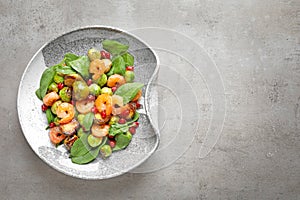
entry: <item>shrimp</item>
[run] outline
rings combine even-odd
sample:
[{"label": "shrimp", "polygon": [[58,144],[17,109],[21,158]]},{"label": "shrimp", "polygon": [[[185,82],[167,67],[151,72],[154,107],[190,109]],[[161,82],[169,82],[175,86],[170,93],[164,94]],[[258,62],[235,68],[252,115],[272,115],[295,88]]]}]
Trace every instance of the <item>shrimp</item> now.
[{"label": "shrimp", "polygon": [[79,113],[86,114],[91,111],[91,110],[94,106],[94,102],[93,100],[85,99],[83,100],[77,101],[76,104],[76,109],[77,109]]},{"label": "shrimp", "polygon": [[97,59],[93,60],[90,64],[89,68],[89,72],[95,74],[92,76],[93,80],[96,80],[100,78],[103,73],[104,75],[104,73],[106,70],[105,62],[99,59]]},{"label": "shrimp", "polygon": [[43,99],[43,103],[47,106],[52,106],[54,102],[56,102],[59,98],[60,100],[60,97],[57,93],[53,91],[54,92],[51,92],[45,95]]},{"label": "shrimp", "polygon": [[64,102],[62,103],[58,106],[56,111],[57,115],[57,117],[62,118],[59,121],[60,124],[65,124],[69,122],[74,118],[75,114],[75,109],[73,105],[69,103]]},{"label": "shrimp", "polygon": [[119,115],[123,110],[123,106],[124,106],[123,102],[123,98],[122,97],[117,95],[113,95],[112,98],[112,114],[115,115]]},{"label": "shrimp", "polygon": [[49,136],[52,143],[54,144],[58,144],[65,139],[66,135],[63,134],[61,128],[57,126],[56,127],[50,128]]},{"label": "shrimp", "polygon": [[106,116],[107,116],[111,115],[112,111],[112,97],[108,94],[102,94],[98,96],[95,102],[95,105],[98,111],[100,112],[104,111],[106,112]]},{"label": "shrimp", "polygon": [[96,137],[103,137],[107,135],[108,135],[109,131],[110,125],[100,125],[94,124],[91,129],[91,134]]},{"label": "shrimp", "polygon": [[77,120],[73,119],[72,121],[66,124],[64,124],[60,125],[60,127],[62,131],[64,134],[69,136],[70,135],[74,134],[76,131],[76,130],[79,126],[79,122]]},{"label": "shrimp", "polygon": [[111,75],[108,79],[107,84],[107,86],[112,87],[118,87],[126,83],[125,78],[122,76],[118,74],[113,74],[115,75]]},{"label": "shrimp", "polygon": [[139,99],[142,95],[142,90],[139,90],[135,97],[130,101],[134,102],[139,100]]},{"label": "shrimp", "polygon": [[103,63],[104,61],[105,67],[105,72],[103,73],[106,73],[110,70],[112,65],[112,61],[109,59],[102,59]]}]

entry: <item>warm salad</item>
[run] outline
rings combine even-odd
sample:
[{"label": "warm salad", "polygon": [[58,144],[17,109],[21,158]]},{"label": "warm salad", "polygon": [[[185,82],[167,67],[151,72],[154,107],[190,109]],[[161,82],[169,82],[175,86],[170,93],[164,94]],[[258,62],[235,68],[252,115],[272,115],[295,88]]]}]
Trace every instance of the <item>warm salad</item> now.
[{"label": "warm salad", "polygon": [[37,97],[43,101],[42,111],[45,112],[48,123],[50,141],[56,146],[62,144],[69,150],[71,159],[73,163],[84,164],[91,162],[100,155],[103,159],[110,156],[112,152],[126,148],[129,144],[139,125],[138,120],[140,114],[136,111],[141,106],[138,101],[142,94],[142,90],[143,84],[134,82],[134,57],[126,50],[130,47],[113,40],[103,40],[102,45],[104,50],[100,51],[94,48],[88,50],[87,55],[79,56],[72,53],[65,54],[64,59],[58,64],[48,68],[43,73],[40,82],[40,86],[36,93]]}]

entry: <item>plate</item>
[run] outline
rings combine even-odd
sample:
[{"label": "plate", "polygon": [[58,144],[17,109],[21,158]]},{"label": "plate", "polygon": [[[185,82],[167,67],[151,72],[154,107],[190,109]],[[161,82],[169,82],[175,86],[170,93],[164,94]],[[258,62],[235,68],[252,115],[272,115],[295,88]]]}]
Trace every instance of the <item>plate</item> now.
[{"label": "plate", "polygon": [[[71,176],[84,179],[105,179],[121,175],[137,167],[153,154],[157,148],[159,143],[159,130],[152,124],[154,124],[149,114],[149,110],[151,102],[155,102],[157,96],[155,88],[153,85],[156,79],[159,66],[158,58],[155,52],[146,44],[142,40],[127,32],[113,27],[101,26],[93,26],[91,27],[85,27],[65,33],[49,42],[39,49],[28,64],[23,74],[19,87],[17,103],[17,107],[19,119],[24,135],[28,143],[35,153],[46,163],[58,171]],[[35,96],[35,91],[39,86],[40,77],[45,69],[61,61],[65,53],[70,52],[80,55],[84,55],[92,47],[102,49],[101,42],[105,39],[113,39],[129,45],[129,51],[135,58],[135,66],[136,82],[141,82],[145,84],[143,95],[141,98],[142,109],[139,110],[140,116],[139,121],[140,125],[130,144],[126,149],[113,153],[112,156],[105,160],[99,158],[88,164],[84,165],[80,165],[72,163],[67,150],[61,145],[57,148],[52,145],[49,139],[48,132],[45,128],[47,124],[46,116],[41,109],[42,102]],[[151,111],[151,115],[156,111]]]}]

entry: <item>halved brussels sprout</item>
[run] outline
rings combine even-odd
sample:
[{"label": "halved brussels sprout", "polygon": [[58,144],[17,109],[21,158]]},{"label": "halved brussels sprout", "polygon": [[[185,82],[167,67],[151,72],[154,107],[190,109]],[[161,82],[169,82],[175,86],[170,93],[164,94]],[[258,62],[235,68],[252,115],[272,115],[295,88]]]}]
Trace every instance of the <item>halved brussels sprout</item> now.
[{"label": "halved brussels sprout", "polygon": [[96,59],[100,59],[101,58],[100,51],[96,50],[98,49],[93,48],[88,50],[88,54],[87,54],[91,62],[92,61]]},{"label": "halved brussels sprout", "polygon": [[49,91],[53,91],[58,92],[58,88],[56,83],[54,82],[53,82],[49,85],[48,89]]},{"label": "halved brussels sprout", "polygon": [[101,91],[101,90],[100,86],[94,83],[89,86],[89,90],[90,94],[95,95],[93,96],[97,96],[100,95]]},{"label": "halved brussels sprout", "polygon": [[88,143],[91,147],[96,147],[100,145],[103,139],[102,137],[96,137],[91,134],[90,134],[87,139]]},{"label": "halved brussels sprout", "polygon": [[71,101],[72,93],[71,89],[68,87],[64,87],[63,89],[59,91],[59,95],[62,101],[66,102],[70,102]]},{"label": "halved brussels sprout", "polygon": [[101,155],[104,159],[108,157],[112,154],[112,150],[110,146],[108,145],[103,145],[100,149],[100,153]]},{"label": "halved brussels sprout", "polygon": [[59,100],[55,102],[51,107],[51,109],[52,113],[56,115],[56,111],[58,106],[63,102]]},{"label": "halved brussels sprout", "polygon": [[133,81],[135,77],[135,73],[132,71],[126,71],[124,76],[127,83],[129,83],[133,82]]},{"label": "halved brussels sprout", "polygon": [[86,98],[89,94],[89,89],[86,83],[84,82],[86,81],[76,81],[73,83],[73,87],[74,97],[76,100],[82,100]]},{"label": "halved brussels sprout", "polygon": [[101,94],[106,94],[113,95],[112,89],[108,87],[103,87],[101,90]]},{"label": "halved brussels sprout", "polygon": [[64,78],[61,76],[57,74],[55,74],[54,79],[53,79],[55,83],[59,84],[57,83],[63,83],[64,82]]},{"label": "halved brussels sprout", "polygon": [[106,74],[102,74],[100,78],[96,81],[98,85],[102,86],[101,87],[105,85],[107,82],[107,75]]}]

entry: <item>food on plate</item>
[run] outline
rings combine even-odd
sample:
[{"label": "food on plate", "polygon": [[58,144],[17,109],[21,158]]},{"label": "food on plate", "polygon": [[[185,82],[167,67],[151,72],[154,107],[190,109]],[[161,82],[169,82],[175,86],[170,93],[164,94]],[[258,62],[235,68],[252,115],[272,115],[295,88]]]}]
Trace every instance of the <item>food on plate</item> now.
[{"label": "food on plate", "polygon": [[64,59],[58,64],[48,68],[43,73],[40,82],[40,86],[36,91],[36,96],[43,101],[42,110],[46,115],[48,125],[50,142],[57,146],[63,144],[69,152],[72,162],[78,164],[84,164],[92,162],[99,156],[106,160],[115,151],[125,149],[129,144],[139,125],[138,120],[140,114],[136,111],[142,106],[139,102],[142,95],[143,84],[134,82],[134,58],[128,51],[129,46],[113,40],[105,40],[102,42],[103,50],[92,48],[88,50],[86,55],[81,56],[71,53],[64,54]]}]

